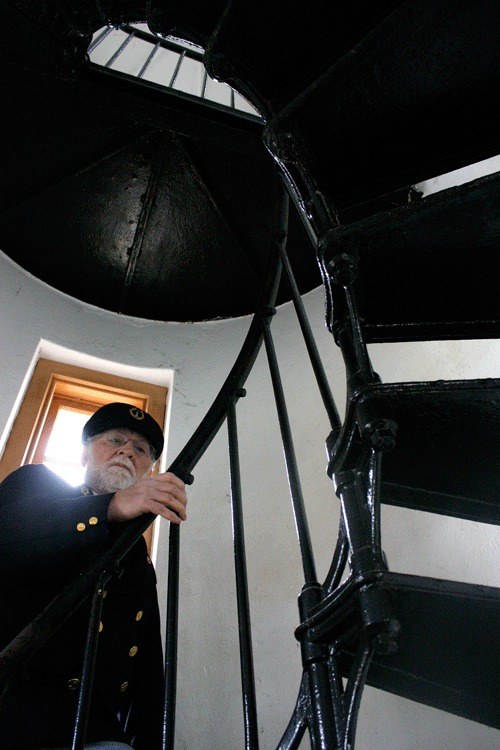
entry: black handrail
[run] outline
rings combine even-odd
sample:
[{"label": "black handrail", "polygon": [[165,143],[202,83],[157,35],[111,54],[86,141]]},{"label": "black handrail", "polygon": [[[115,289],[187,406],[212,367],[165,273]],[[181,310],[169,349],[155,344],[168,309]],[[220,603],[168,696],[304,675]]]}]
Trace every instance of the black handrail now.
[{"label": "black handrail", "polygon": [[[146,514],[125,524],[111,547],[99,556],[70,584],[63,589],[42,612],[11,641],[0,654],[0,694],[4,695],[10,683],[25,663],[71,615],[86,600],[101,578],[109,580],[125,555],[139,539],[156,517],[152,514]],[[266,276],[258,306],[240,353],[217,397],[192,437],[168,469],[188,483],[192,481],[191,471],[203,455],[226,418],[228,401],[244,384],[256,359],[262,340],[262,322],[269,306],[275,302],[281,271],[279,245],[286,242],[286,230],[288,219],[288,198],[283,190],[275,218],[277,229],[269,254]],[[167,604],[166,675],[163,748],[173,747],[173,731],[175,719],[175,697],[177,636],[179,527],[172,524],[170,531],[169,560],[169,582]],[[87,643],[86,653],[95,652],[95,644],[92,640]],[[79,722],[86,722],[83,717]]]}]

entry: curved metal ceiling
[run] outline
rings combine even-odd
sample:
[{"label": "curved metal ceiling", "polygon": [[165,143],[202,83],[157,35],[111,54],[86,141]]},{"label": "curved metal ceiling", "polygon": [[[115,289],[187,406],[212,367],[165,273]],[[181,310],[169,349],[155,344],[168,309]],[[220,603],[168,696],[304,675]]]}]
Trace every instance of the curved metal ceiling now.
[{"label": "curved metal ceiling", "polygon": [[[191,321],[243,315],[253,312],[262,279],[277,193],[282,189],[272,161],[262,145],[260,123],[162,90],[153,84],[132,81],[113,72],[92,70],[85,58],[83,45],[68,56],[60,28],[50,34],[44,25],[2,2],[2,17],[11,30],[2,54],[5,83],[2,88],[4,121],[0,248],[21,266],[54,287],[78,299],[112,311],[149,319]],[[320,284],[313,250],[299,218],[291,215],[288,247],[302,293]],[[289,298],[284,287],[278,297],[279,304]]]}]

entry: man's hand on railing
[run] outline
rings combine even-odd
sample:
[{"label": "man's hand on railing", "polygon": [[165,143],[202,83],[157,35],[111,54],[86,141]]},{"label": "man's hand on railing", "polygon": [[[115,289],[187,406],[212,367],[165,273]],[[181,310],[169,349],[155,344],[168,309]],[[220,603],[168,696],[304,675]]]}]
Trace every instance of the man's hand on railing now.
[{"label": "man's hand on railing", "polygon": [[108,513],[108,522],[119,523],[133,519],[145,513],[152,513],[172,522],[178,524],[187,517],[186,512],[187,496],[185,490],[185,484],[176,476],[170,472],[141,479],[126,489],[117,491],[109,504]]}]

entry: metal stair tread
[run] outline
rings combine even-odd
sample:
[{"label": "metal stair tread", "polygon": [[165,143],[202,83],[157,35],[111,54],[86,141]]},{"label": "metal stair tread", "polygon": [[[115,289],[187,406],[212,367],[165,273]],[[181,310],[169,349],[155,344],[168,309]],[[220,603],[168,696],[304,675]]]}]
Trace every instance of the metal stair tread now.
[{"label": "metal stair tread", "polygon": [[359,391],[354,400],[357,404],[372,400],[379,402],[398,426],[395,448],[382,456],[382,502],[487,523],[500,524],[500,505],[498,495],[500,483],[500,465],[495,438],[499,431],[498,403],[500,392],[500,379],[373,384]]},{"label": "metal stair tread", "polygon": [[[367,684],[394,693],[403,697],[495,727],[500,726],[500,716],[498,696],[498,672],[500,665],[498,632],[500,624],[500,590],[490,587],[388,572],[383,577],[382,587],[390,592],[395,615],[401,624],[398,652],[388,655],[375,654],[368,672]],[[338,656],[345,675],[352,661],[352,650],[348,649]]]},{"label": "metal stair tread", "polygon": [[473,6],[463,0],[452,2],[406,3],[399,7],[270,122],[268,128],[271,145],[291,136],[297,155],[292,158],[302,175],[309,175],[313,191],[321,191],[333,212],[498,154],[498,126],[495,116],[498,88],[495,82],[497,55],[496,25],[493,5],[483,0]]},{"label": "metal stair tread", "polygon": [[324,257],[325,266],[336,253],[352,253],[357,260],[358,273],[353,286],[366,342],[496,337],[500,334],[500,313],[495,286],[492,282],[499,272],[497,231],[493,218],[498,211],[498,194],[500,186],[500,172],[460,186],[448,189],[407,205],[334,230]]}]

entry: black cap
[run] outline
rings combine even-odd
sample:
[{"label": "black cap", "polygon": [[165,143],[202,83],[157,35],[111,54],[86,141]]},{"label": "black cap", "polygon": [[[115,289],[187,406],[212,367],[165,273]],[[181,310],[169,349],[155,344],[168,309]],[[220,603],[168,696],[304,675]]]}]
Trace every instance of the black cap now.
[{"label": "black cap", "polygon": [[163,433],[158,423],[149,414],[137,407],[124,403],[110,403],[98,409],[85,424],[82,433],[82,439],[84,443],[90,438],[108,430],[116,428],[125,428],[141,435],[146,439],[153,449],[156,459],[161,454],[164,443]]}]

